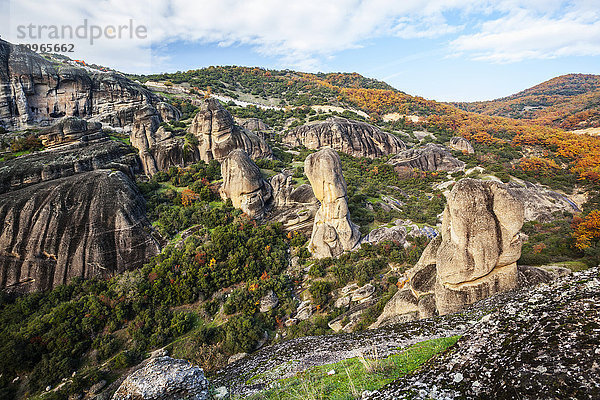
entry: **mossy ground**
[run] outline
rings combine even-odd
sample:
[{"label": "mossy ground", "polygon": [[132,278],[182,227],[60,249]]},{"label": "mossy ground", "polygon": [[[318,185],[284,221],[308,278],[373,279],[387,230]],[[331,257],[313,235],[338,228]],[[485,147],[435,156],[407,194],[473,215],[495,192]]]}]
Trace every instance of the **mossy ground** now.
[{"label": "mossy ground", "polygon": [[[311,368],[295,376],[277,381],[273,388],[249,398],[253,400],[259,400],[316,399],[323,399],[342,400],[360,398],[362,392],[376,390],[401,376],[412,372],[435,355],[446,350],[458,341],[459,336],[434,339],[418,343],[395,355],[379,360],[376,353],[368,354],[339,362]],[[329,376],[329,371],[336,371]]]}]

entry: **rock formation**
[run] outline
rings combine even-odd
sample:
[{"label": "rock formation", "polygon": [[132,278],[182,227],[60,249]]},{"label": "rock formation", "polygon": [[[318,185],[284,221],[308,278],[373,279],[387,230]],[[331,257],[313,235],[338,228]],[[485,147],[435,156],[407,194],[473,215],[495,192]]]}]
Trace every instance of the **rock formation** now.
[{"label": "rock formation", "polygon": [[310,235],[313,224],[315,215],[319,207],[319,203],[314,194],[310,185],[304,183],[294,188],[292,175],[287,171],[271,176],[270,183],[273,189],[273,208],[269,214],[268,219],[282,223],[285,230],[303,232]]},{"label": "rock formation", "polygon": [[305,125],[297,128],[285,134],[282,138],[283,142],[292,146],[302,145],[309,149],[317,150],[326,147],[330,147],[337,151],[346,153],[356,157],[366,157],[373,158],[396,153],[405,149],[405,144],[397,137],[369,124],[341,118],[330,118],[323,122]]},{"label": "rock formation", "polygon": [[174,359],[167,356],[151,358],[148,363],[128,376],[114,394],[111,400],[206,400],[211,398],[209,391],[209,383],[200,367],[195,366],[184,360]]},{"label": "rock formation", "polygon": [[353,249],[360,240],[360,234],[358,226],[351,222],[347,201],[347,192],[346,183],[342,174],[341,163],[339,156],[335,150],[328,148],[307,156],[305,163],[305,173],[311,184],[315,197],[320,201],[321,205],[315,216],[311,238],[308,247],[309,251],[317,258],[332,257],[337,257],[344,251]]},{"label": "rock formation", "polygon": [[[0,39],[0,123],[8,128],[22,128],[34,125],[49,125],[59,118],[72,116],[96,121],[115,127],[123,128],[128,132],[134,122],[135,111],[146,105],[157,106],[161,99],[145,88],[122,75],[114,72],[104,72],[83,68],[65,62],[59,66],[21,45],[13,45]],[[171,106],[162,104],[156,114],[161,118],[177,116],[177,111]]]},{"label": "rock formation", "polygon": [[464,168],[465,163],[457,159],[445,148],[437,144],[429,143],[424,146],[410,149],[403,151],[390,159],[388,163],[397,167],[407,167],[413,169],[418,169],[424,171],[456,171]]},{"label": "rock formation", "polygon": [[139,162],[135,154],[130,147],[120,142],[111,140],[99,133],[95,138],[84,137],[80,141],[43,151],[34,153],[3,162],[0,166],[0,194],[38,183],[98,169],[110,169],[119,170],[131,176],[140,170]]},{"label": "rock formation", "polygon": [[374,326],[419,319],[451,313],[491,295],[516,288],[518,278],[516,261],[520,258],[522,242],[520,231],[523,223],[523,204],[509,193],[506,186],[496,182],[464,179],[456,184],[448,197],[448,202],[444,211],[441,235],[432,240],[415,266],[407,272],[403,289],[399,290],[390,301]]},{"label": "rock formation", "polygon": [[83,119],[75,117],[65,117],[51,127],[42,130],[39,136],[44,146],[52,146],[75,141],[87,135],[93,135],[99,132],[102,127],[100,123],[94,122],[89,123]]},{"label": "rock formation", "polygon": [[204,100],[190,127],[190,131],[199,141],[198,147],[200,159],[208,162],[213,159],[220,161],[227,157],[230,152],[235,149],[242,149],[253,159],[271,157],[271,151],[266,142],[253,133],[236,125],[230,113],[221,105],[217,99],[211,98]]},{"label": "rock formation", "polygon": [[474,149],[473,147],[468,140],[462,137],[453,137],[450,141],[449,147],[454,150],[463,152],[468,154],[472,154],[474,153]]},{"label": "rock formation", "polygon": [[97,170],[38,183],[0,195],[0,220],[3,227],[0,237],[0,286],[3,290],[23,292],[51,289],[57,285],[68,283],[73,278],[108,277],[115,273],[139,267],[152,256],[156,255],[160,250],[158,242],[153,238],[151,225],[146,218],[144,200],[132,180],[122,172],[115,172],[108,170]]},{"label": "rock formation", "polygon": [[271,128],[259,118],[235,118],[236,123],[237,123],[243,128],[256,134],[261,138],[266,140],[269,136],[268,132]]},{"label": "rock formation", "polygon": [[222,160],[221,167],[221,173],[223,178],[223,182],[220,192],[223,199],[230,199],[235,207],[240,209],[250,217],[262,217],[271,201],[272,197],[272,189],[269,183],[265,181],[259,169],[244,150],[237,149],[230,152],[228,156]]},{"label": "rock formation", "polygon": [[529,221],[550,222],[556,219],[556,212],[560,215],[564,213],[575,213],[581,211],[576,204],[563,194],[551,190],[545,187],[522,180],[521,184],[511,181],[508,185],[508,192],[522,202],[523,202],[525,211],[524,215],[525,221]]}]

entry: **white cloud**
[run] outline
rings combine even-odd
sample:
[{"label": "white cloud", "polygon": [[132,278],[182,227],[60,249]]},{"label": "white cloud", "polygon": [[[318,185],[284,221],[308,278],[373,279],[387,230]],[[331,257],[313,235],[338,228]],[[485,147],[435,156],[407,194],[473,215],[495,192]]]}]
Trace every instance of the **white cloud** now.
[{"label": "white cloud", "polygon": [[461,52],[473,58],[498,62],[516,61],[528,58],[542,58],[572,55],[598,54],[599,28],[596,0],[567,1],[559,0],[406,0],[399,1],[381,0],[163,0],[47,0],[41,5],[37,0],[13,0],[10,4],[10,32],[0,32],[16,42],[16,26],[23,24],[81,24],[85,18],[99,26],[126,24],[131,19],[150,28],[147,39],[98,40],[92,47],[84,40],[75,40],[77,56],[128,71],[146,72],[166,65],[165,53],[151,54],[150,46],[160,49],[167,43],[178,41],[205,43],[224,47],[242,45],[251,46],[257,53],[276,57],[286,66],[313,70],[340,51],[364,46],[381,37],[395,37],[399,40],[419,38],[445,38],[450,45],[447,52]]},{"label": "white cloud", "polygon": [[545,15],[539,16],[527,10],[520,10],[504,17],[491,21],[483,23],[479,32],[473,34],[460,36],[450,44],[457,51],[469,53],[474,59],[496,62],[514,62],[529,59],[542,59],[566,56],[573,56],[600,55],[600,18],[598,13],[572,11],[557,17]]}]

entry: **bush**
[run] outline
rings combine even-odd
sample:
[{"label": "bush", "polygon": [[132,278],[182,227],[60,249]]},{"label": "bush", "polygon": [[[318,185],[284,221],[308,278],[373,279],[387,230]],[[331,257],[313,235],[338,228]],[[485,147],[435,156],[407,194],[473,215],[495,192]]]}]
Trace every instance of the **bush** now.
[{"label": "bush", "polygon": [[315,281],[310,285],[309,291],[313,300],[316,305],[323,307],[326,303],[329,297],[329,295],[332,289],[332,285],[331,282],[325,281]]}]

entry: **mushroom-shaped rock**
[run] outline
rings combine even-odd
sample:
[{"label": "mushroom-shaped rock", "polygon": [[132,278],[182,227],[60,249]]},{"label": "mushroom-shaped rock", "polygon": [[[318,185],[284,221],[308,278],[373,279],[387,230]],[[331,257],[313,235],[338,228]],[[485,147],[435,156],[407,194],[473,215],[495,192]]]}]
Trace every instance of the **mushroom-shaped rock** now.
[{"label": "mushroom-shaped rock", "polygon": [[235,149],[221,162],[221,172],[223,179],[223,184],[220,191],[222,199],[230,199],[235,207],[240,209],[250,217],[262,217],[272,198],[272,190],[270,184],[264,180],[258,166],[253,162],[245,151],[240,149]]},{"label": "mushroom-shaped rock", "polygon": [[220,161],[227,157],[230,152],[235,149],[241,149],[247,152],[253,159],[270,157],[272,153],[266,142],[255,134],[236,125],[231,115],[220,103],[217,99],[211,98],[204,100],[200,108],[191,125],[190,131],[198,140],[199,157],[204,161],[208,162],[213,159]]},{"label": "mushroom-shaped rock", "polygon": [[444,211],[441,235],[431,241],[414,267],[406,273],[404,285],[386,306],[374,327],[392,323],[429,317],[436,314],[448,314],[492,295],[515,288],[518,282],[517,261],[521,255],[522,237],[520,231],[524,218],[523,203],[509,193],[507,186],[496,182],[464,179],[456,184],[448,196],[448,202]]},{"label": "mushroom-shaped rock", "polygon": [[341,161],[337,152],[332,149],[328,148],[307,156],[305,163],[305,173],[311,184],[315,197],[320,201],[321,205],[315,216],[311,238],[309,244],[309,250],[316,258],[337,257],[345,251],[354,248],[361,238],[358,226],[351,222],[347,201],[347,192],[346,183],[342,174]]}]

